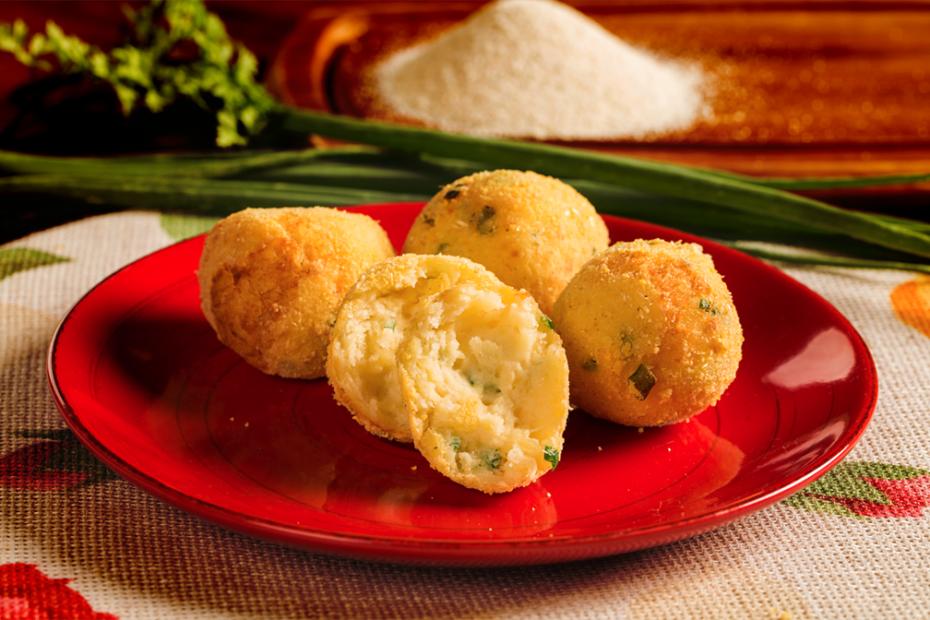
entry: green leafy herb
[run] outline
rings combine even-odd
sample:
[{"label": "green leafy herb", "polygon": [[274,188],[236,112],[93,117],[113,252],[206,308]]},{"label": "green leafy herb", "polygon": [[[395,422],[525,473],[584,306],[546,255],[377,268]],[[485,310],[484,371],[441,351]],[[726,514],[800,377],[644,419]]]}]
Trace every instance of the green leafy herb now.
[{"label": "green leafy herb", "polygon": [[548,316],[544,315],[539,315],[538,320],[539,324],[543,327],[554,331],[554,325],[552,321]]},{"label": "green leafy herb", "polygon": [[560,453],[557,449],[547,445],[544,449],[544,459],[551,464],[551,470],[555,470],[559,462],[560,458]]},{"label": "green leafy herb", "polygon": [[459,452],[461,448],[461,440],[459,436],[452,436],[450,442],[451,447],[455,452]]},{"label": "green leafy herb", "polygon": [[646,365],[640,364],[636,371],[628,378],[628,383],[633,389],[636,396],[639,400],[645,400],[649,393],[656,383],[656,378]]},{"label": "green leafy herb", "polygon": [[482,463],[490,469],[495,470],[499,468],[502,462],[502,457],[499,451],[495,449],[493,452],[486,452],[482,454]]},{"label": "green leafy herb", "polygon": [[30,37],[27,26],[21,21],[0,25],[0,50],[11,52],[22,63],[42,70],[84,74],[108,84],[113,88],[125,116],[142,107],[157,113],[181,98],[189,99],[205,109],[215,112],[217,121],[217,146],[246,145],[249,136],[256,134],[265,126],[270,112],[279,106],[257,80],[258,61],[246,47],[231,40],[220,18],[206,9],[201,0],[154,0],[139,10],[124,9],[132,24],[132,40],[106,53],[74,36],[68,36],[52,21],[47,22],[45,33],[37,32]]},{"label": "green leafy herb", "polygon": [[476,225],[476,229],[479,234],[488,235],[493,233],[496,228],[493,224],[493,219],[496,213],[495,209],[489,205],[485,205],[482,210],[478,218]]},{"label": "green leafy herb", "polygon": [[384,329],[388,329],[394,332],[396,328],[396,321],[391,320],[386,323],[385,322]]},{"label": "green leafy herb", "polygon": [[501,393],[501,390],[496,384],[488,382],[483,385],[483,393],[491,395]]}]

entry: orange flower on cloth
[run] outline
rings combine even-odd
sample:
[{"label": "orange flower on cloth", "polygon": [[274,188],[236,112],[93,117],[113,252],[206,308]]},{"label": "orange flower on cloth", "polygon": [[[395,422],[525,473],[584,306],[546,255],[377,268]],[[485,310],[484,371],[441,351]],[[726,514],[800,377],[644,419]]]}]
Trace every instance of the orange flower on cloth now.
[{"label": "orange flower on cloth", "polygon": [[24,563],[0,564],[0,618],[8,618],[18,620],[69,620],[73,619],[94,620],[117,620],[117,617],[111,614],[96,612],[81,595],[67,586],[70,579],[51,579],[33,565]]},{"label": "orange flower on cloth", "polygon": [[890,297],[891,303],[895,313],[899,320],[921,332],[926,336],[930,337],[930,276],[921,275],[916,278],[899,285],[892,290]]}]

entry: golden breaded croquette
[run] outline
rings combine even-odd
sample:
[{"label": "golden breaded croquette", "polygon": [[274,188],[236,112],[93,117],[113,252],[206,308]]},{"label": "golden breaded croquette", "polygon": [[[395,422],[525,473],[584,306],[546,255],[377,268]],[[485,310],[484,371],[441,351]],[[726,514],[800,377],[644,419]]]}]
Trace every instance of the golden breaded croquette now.
[{"label": "golden breaded croquette", "polygon": [[567,282],[583,264],[608,246],[609,238],[605,223],[587,199],[562,181],[535,173],[510,170],[497,170],[477,173],[460,179],[444,187],[430,200],[412,226],[405,241],[404,252],[464,256],[487,267],[506,284],[530,292],[546,315],[551,314],[553,305]]},{"label": "golden breaded croquette", "polygon": [[412,441],[409,422],[400,391],[395,354],[419,301],[463,281],[475,282],[485,286],[503,286],[489,270],[463,257],[406,254],[377,263],[367,270],[344,298],[333,327],[326,364],[326,371],[336,399],[351,412],[356,420],[372,433],[383,437],[406,442]]},{"label": "golden breaded croquette", "polygon": [[422,301],[397,351],[398,369],[402,396],[407,410],[415,446],[433,468],[462,485],[488,493],[502,493],[529,484],[556,466],[563,446],[563,434],[569,409],[568,368],[560,339],[529,293],[503,285],[483,287],[473,282],[462,282]]},{"label": "golden breaded croquette", "polygon": [[709,256],[703,253],[699,245],[676,242],[639,240],[614,245],[581,268],[557,300],[552,320],[564,343],[570,369],[572,403],[592,415],[633,427],[658,426],[682,421],[716,403],[734,379],[741,358],[742,330],[730,293]]},{"label": "golden breaded croquette", "polygon": [[233,214],[217,223],[206,238],[198,275],[203,313],[222,341],[260,371],[285,377],[310,379],[323,376],[326,352],[335,313],[345,294],[367,266],[395,255],[386,233],[376,221],[365,215],[321,207],[295,208],[249,209]]}]

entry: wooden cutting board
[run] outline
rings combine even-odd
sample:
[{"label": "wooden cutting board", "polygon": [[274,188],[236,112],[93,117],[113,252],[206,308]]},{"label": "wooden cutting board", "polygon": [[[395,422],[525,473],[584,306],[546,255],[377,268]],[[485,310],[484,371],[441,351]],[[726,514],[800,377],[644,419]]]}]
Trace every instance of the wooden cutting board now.
[{"label": "wooden cutting board", "polygon": [[[683,131],[672,132],[642,140],[562,143],[580,147],[760,176],[824,177],[930,173],[930,2],[702,2],[633,2],[568,2],[626,42],[661,55],[698,63],[713,83],[712,116]],[[367,2],[313,3],[284,42],[269,71],[269,86],[286,101],[298,106],[402,124],[418,124],[384,109],[368,87],[371,70],[379,61],[395,51],[438,36],[481,6],[483,2]],[[895,196],[930,206],[930,183],[876,190],[830,193]]]}]

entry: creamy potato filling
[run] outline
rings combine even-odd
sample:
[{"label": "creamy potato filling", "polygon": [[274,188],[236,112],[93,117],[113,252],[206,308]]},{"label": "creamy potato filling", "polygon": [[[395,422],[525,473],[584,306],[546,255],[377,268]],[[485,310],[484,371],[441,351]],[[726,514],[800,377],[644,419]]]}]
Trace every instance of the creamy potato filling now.
[{"label": "creamy potato filling", "polygon": [[365,274],[357,287],[349,293],[337,318],[330,352],[329,373],[331,383],[338,387],[337,396],[370,431],[403,441],[411,441],[409,422],[398,382],[396,351],[405,334],[419,302],[446,289],[462,279],[484,278],[497,283],[496,278],[479,266],[465,263],[461,258],[413,256],[408,255],[387,261]]},{"label": "creamy potato filling", "polygon": [[425,304],[416,320],[421,323],[404,344],[401,365],[409,389],[404,392],[411,412],[415,443],[432,464],[452,478],[481,490],[520,486],[551,469],[559,456],[568,408],[566,363],[560,341],[531,298],[512,289],[486,290],[465,283],[452,287]]}]

